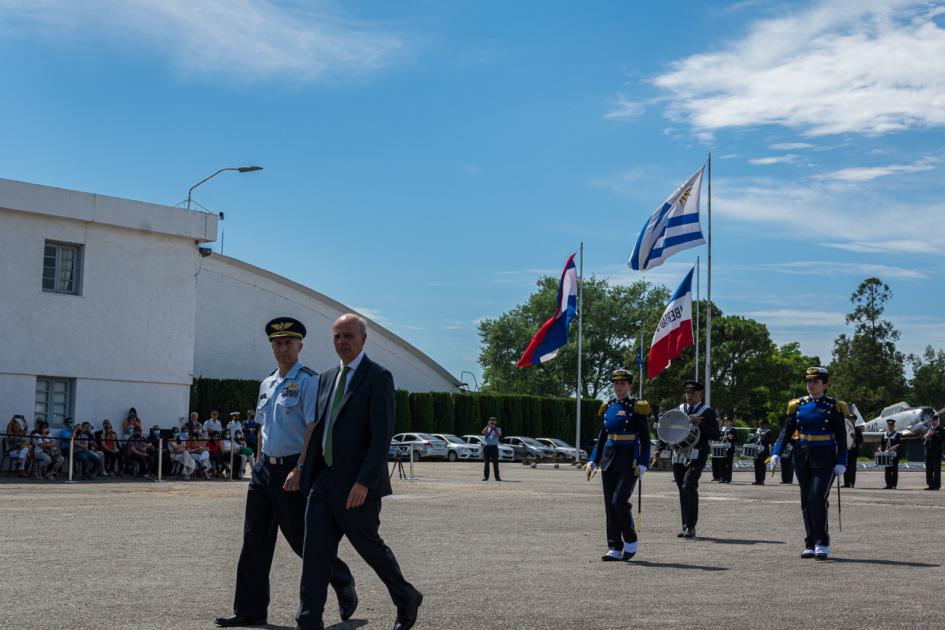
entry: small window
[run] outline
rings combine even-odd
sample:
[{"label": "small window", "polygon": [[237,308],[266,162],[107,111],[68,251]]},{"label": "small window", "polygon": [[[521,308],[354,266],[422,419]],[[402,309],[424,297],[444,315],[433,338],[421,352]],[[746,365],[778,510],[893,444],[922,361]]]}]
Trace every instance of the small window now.
[{"label": "small window", "polygon": [[43,292],[59,293],[81,295],[82,259],[82,245],[46,241],[44,249],[42,284]]},{"label": "small window", "polygon": [[74,380],[39,376],[36,381],[35,404],[34,415],[44,417],[51,426],[63,425],[65,418],[73,415],[74,392],[75,393]]}]

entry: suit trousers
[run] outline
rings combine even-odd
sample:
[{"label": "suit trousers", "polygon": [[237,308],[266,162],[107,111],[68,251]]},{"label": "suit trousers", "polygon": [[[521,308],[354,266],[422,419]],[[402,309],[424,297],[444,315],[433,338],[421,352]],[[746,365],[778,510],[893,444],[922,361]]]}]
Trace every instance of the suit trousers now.
[{"label": "suit trousers", "polygon": [[854,487],[856,480],[856,463],[858,455],[858,449],[856,448],[848,450],[848,456],[846,470],[844,474],[844,485],[847,486]]},{"label": "suit trousers", "polygon": [[732,478],[734,454],[734,447],[729,449],[725,458],[719,461],[722,461],[721,480],[724,482],[731,482]]},{"label": "suit trousers", "polygon": [[705,453],[688,465],[673,464],[673,474],[679,493],[682,527],[695,528],[697,523],[699,507],[698,502],[698,491],[699,479],[703,471],[706,459]]},{"label": "suit trousers", "polygon": [[834,479],[834,473],[832,468],[811,468],[805,465],[799,465],[794,468],[799,482],[802,513],[805,529],[805,549],[813,549],[816,545],[829,546],[830,542],[827,519],[828,517],[829,495]]},{"label": "suit trousers", "polygon": [[793,457],[789,456],[787,457],[780,457],[781,475],[781,482],[788,484],[793,483],[794,477],[794,468]]},{"label": "suit trousers", "polygon": [[416,599],[419,593],[404,577],[391,549],[385,545],[379,534],[381,499],[370,494],[359,508],[347,509],[346,505],[349,489],[336,482],[334,470],[322,467],[316,474],[308,499],[305,515],[305,533],[299,607],[296,618],[298,628],[317,628],[321,622],[327,594],[328,579],[338,562],[337,551],[341,536],[346,536],[353,547],[384,583],[395,605],[399,607],[408,605]]},{"label": "suit trousers", "polygon": [[925,460],[927,486],[935,490],[939,490],[941,487],[941,453],[935,453],[931,454],[927,454]]},{"label": "suit trousers", "polygon": [[711,458],[712,480],[717,481],[721,479],[721,473],[723,465],[723,458]]},{"label": "suit trousers", "polygon": [[889,466],[884,468],[885,485],[888,487],[896,488],[898,483],[899,468],[898,463],[898,458],[894,460],[894,466]]},{"label": "suit trousers", "polygon": [[632,471],[602,471],[601,475],[605,507],[606,529],[608,548],[612,550],[623,550],[625,542],[630,543],[635,542],[637,538],[631,512],[631,498],[636,481],[636,474]]},{"label": "suit trousers", "polygon": [[766,468],[765,463],[766,455],[760,457],[756,457],[754,460],[754,465],[755,483],[760,484],[764,484],[765,480],[765,474]]},{"label": "suit trousers", "polygon": [[499,454],[498,445],[493,444],[491,445],[485,445],[483,449],[484,468],[483,469],[483,478],[487,480],[489,479],[489,466],[491,461],[495,479],[500,481],[499,468]]},{"label": "suit trousers", "polygon": [[[287,492],[283,490],[284,480],[294,465],[272,465],[261,459],[254,467],[248,487],[244,521],[244,539],[237,570],[237,578],[233,609],[236,615],[248,617],[266,617],[270,596],[269,575],[279,528],[296,555],[302,556],[305,527],[305,496],[300,492]],[[347,565],[339,560],[335,565],[330,582],[337,592],[355,582]]]}]

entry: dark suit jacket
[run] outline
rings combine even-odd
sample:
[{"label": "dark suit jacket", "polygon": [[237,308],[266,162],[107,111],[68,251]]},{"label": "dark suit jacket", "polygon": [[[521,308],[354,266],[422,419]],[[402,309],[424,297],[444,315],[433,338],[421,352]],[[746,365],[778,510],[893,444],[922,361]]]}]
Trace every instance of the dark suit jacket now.
[{"label": "dark suit jacket", "polygon": [[[387,466],[387,457],[394,426],[395,396],[392,375],[387,369],[373,362],[365,355],[355,372],[348,376],[349,384],[333,426],[333,466],[335,473],[334,489],[346,496],[356,481],[369,488],[369,496],[382,497],[392,493]],[[340,368],[336,366],[323,372],[320,378],[315,426],[306,456],[301,483],[302,490],[307,494],[318,471],[325,466],[322,447],[323,436],[335,382]]]}]

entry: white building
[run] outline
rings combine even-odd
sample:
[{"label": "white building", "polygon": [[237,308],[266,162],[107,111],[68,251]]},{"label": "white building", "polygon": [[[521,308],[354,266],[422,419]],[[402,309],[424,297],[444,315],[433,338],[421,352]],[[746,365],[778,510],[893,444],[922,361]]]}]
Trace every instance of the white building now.
[{"label": "white building", "polygon": [[[194,377],[262,379],[275,365],[262,329],[267,320],[280,315],[298,317],[309,329],[301,360],[320,372],[337,360],[330,343],[330,324],[336,316],[351,309],[301,285],[229,257],[200,255],[199,245],[216,240],[217,218],[211,214],[87,193],[0,179],[0,340],[0,409],[5,421],[15,413],[46,417],[56,426],[68,415],[97,424],[106,416],[118,424],[133,405],[145,423],[169,426],[188,413],[190,386]],[[392,370],[397,387],[415,391],[451,391],[459,381],[428,357],[392,333],[369,321],[367,354]]]}]

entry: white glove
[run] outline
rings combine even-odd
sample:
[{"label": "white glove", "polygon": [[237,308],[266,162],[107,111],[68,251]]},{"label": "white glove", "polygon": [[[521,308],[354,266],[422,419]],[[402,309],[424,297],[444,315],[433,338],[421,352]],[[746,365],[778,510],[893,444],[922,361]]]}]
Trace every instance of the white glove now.
[{"label": "white glove", "polygon": [[597,471],[597,464],[591,460],[585,467],[586,473],[586,477],[588,481],[592,479],[595,475]]},{"label": "white glove", "polygon": [[638,465],[637,467],[638,473],[638,478],[642,480],[642,478],[648,469],[646,466],[642,465]]},{"label": "white glove", "polygon": [[834,468],[834,472],[838,477],[844,474],[846,470],[846,466],[841,464],[837,464]]}]

